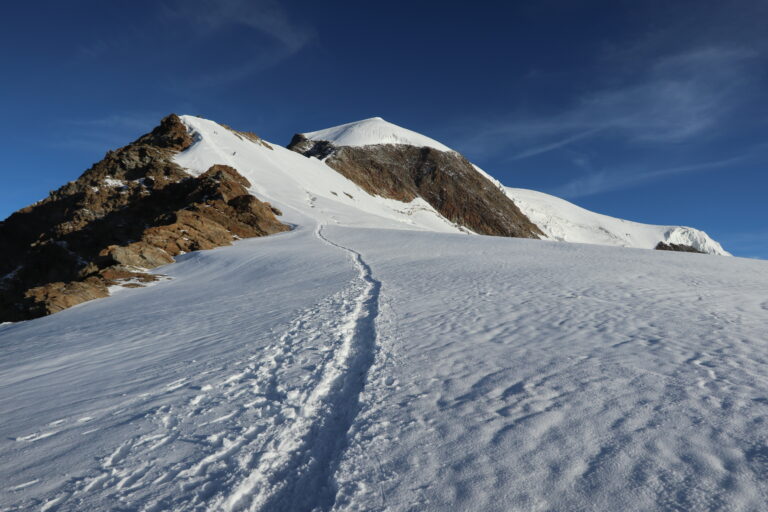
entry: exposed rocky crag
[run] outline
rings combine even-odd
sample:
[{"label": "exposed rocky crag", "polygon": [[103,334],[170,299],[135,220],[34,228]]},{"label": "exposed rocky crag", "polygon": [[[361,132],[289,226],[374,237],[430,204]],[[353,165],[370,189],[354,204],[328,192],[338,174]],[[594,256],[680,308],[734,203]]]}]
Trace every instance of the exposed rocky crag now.
[{"label": "exposed rocky crag", "polygon": [[309,157],[324,158],[324,162],[371,194],[406,202],[421,197],[446,218],[479,234],[514,237],[539,238],[543,234],[500,189],[475,170],[471,163],[458,153],[443,151],[429,147],[419,147],[403,144],[385,144],[357,147],[347,146],[337,147],[327,141],[308,140],[304,135],[296,134],[287,148]]},{"label": "exposed rocky crag", "polygon": [[706,254],[705,252],[695,248],[689,245],[681,244],[670,243],[666,243],[662,241],[657,244],[655,248],[657,250],[671,251],[684,252],[696,253],[701,254]]},{"label": "exposed rocky crag", "polygon": [[177,115],[169,115],[150,133],[115,151],[111,151],[76,180],[51,193],[46,199],[18,211],[0,224],[0,322],[27,319],[53,313],[85,301],[108,295],[108,286],[121,283],[134,287],[157,278],[143,271],[171,262],[177,254],[231,244],[234,239],[266,235],[290,229],[275,218],[280,212],[249,194],[250,183],[233,168],[216,164],[199,177],[193,177],[172,161],[173,155],[194,143]]}]

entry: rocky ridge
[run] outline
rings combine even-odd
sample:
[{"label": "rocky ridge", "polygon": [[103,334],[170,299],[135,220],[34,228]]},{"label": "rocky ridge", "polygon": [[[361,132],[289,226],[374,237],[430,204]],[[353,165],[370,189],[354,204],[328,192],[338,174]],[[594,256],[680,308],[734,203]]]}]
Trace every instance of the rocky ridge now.
[{"label": "rocky ridge", "polygon": [[[157,278],[144,270],[172,262],[174,256],[187,252],[228,245],[235,239],[266,235],[291,229],[277,220],[278,210],[252,196],[247,189],[251,184],[233,168],[216,164],[200,176],[192,177],[171,159],[194,142],[178,116],[172,114],[162,120],[158,127],[125,147],[110,152],[77,179],[52,192],[46,199],[16,212],[0,224],[0,322],[28,319],[56,312],[88,300],[107,296],[109,285],[139,286]],[[235,132],[256,142],[261,141],[256,135],[245,132]]]},{"label": "rocky ridge", "polygon": [[478,172],[466,158],[453,151],[442,151],[432,147],[418,147],[406,144],[383,144],[363,146],[336,146],[329,141],[312,140],[301,134],[296,134],[287,148],[306,156],[319,158],[342,175],[354,182],[370,194],[405,202],[421,197],[439,212],[445,218],[478,234],[500,236],[528,238],[538,238],[544,235],[501,190]]}]

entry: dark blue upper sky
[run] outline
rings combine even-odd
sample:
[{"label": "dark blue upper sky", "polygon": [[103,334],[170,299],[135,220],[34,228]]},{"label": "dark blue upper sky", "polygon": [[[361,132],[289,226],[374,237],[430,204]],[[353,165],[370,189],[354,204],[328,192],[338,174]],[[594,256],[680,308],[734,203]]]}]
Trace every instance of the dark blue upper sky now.
[{"label": "dark blue upper sky", "polygon": [[2,105],[0,219],[79,175],[109,149],[121,146],[150,129],[168,112],[194,114],[258,133],[271,142],[286,144],[292,135],[376,115],[432,137],[456,149],[508,185],[546,191],[602,213],[648,223],[689,225],[703,229],[736,255],[768,258],[768,139],[768,0],[609,1],[463,2],[282,2],[267,0],[181,0],[114,2],[72,0],[68,2],[7,2],[0,13],[0,100]]}]

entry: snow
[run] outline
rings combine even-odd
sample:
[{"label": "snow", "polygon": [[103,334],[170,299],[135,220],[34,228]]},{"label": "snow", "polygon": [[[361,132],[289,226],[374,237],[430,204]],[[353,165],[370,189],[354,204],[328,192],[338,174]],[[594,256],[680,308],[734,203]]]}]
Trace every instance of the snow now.
[{"label": "snow", "polygon": [[768,415],[765,323],[768,313],[766,266],[764,262],[569,244],[545,244],[534,241],[402,233],[372,238],[364,231],[335,229],[329,232],[345,246],[358,247],[382,284],[382,311],[378,338],[381,349],[351,441],[340,470],[338,509],[512,510],[761,510],[765,504]]},{"label": "snow", "polygon": [[503,189],[509,198],[513,200],[523,213],[533,222],[552,240],[581,243],[652,249],[661,241],[668,243],[688,245],[706,253],[718,255],[731,255],[723,247],[702,231],[693,228],[678,226],[663,226],[644,224],[616,218],[589,211],[557,197],[536,191],[518,188],[504,187]]},{"label": "snow", "polygon": [[527,510],[760,510],[768,491],[765,440],[768,436],[768,342],[765,338],[768,280],[765,262],[594,246],[422,232],[315,225],[308,219],[292,232],[187,255],[161,271],[173,278],[144,289],[132,289],[38,320],[0,327],[4,357],[0,363],[0,481],[5,482],[0,507],[29,510],[52,502],[61,510],[104,510],[118,503],[135,510]]},{"label": "snow", "polygon": [[49,317],[0,327],[0,510],[275,511],[614,510],[763,510],[768,494],[768,397],[768,268],[763,261],[496,237],[467,236],[427,207],[371,197],[318,160],[243,140],[214,122],[184,116],[198,142],[176,160],[195,174],[215,163],[232,164],[252,182],[251,192],[283,209],[293,231],[181,256],[176,263],[156,270],[169,279],[80,305]]},{"label": "snow", "polygon": [[106,185],[110,187],[125,187],[126,183],[123,181],[118,179],[112,178],[106,178],[103,180]]},{"label": "snow", "polygon": [[[137,509],[150,503],[167,503],[160,507],[186,510],[213,484],[232,491],[253,471],[245,461],[268,439],[262,434],[280,431],[267,425],[294,414],[305,397],[301,390],[314,390],[314,378],[324,374],[328,356],[336,355],[337,333],[346,328],[345,308],[353,314],[358,275],[343,251],[319,242],[312,229],[299,228],[286,234],[240,242],[231,248],[187,254],[177,264],[160,269],[172,278],[148,288],[125,290],[107,300],[93,301],[40,320],[0,327],[4,357],[0,363],[0,413],[3,418],[0,442],[0,480],[4,486],[0,506],[28,508],[55,501],[60,510],[109,510],[118,498],[131,502]],[[230,468],[217,485],[199,476],[217,474],[225,466]],[[10,493],[5,491],[38,478],[38,483]],[[294,382],[290,389],[279,386],[278,377]],[[177,492],[179,481],[187,481],[189,492]],[[287,375],[278,374],[278,365],[286,366]],[[315,341],[301,347],[308,335]]]},{"label": "snow", "polygon": [[452,150],[439,142],[426,136],[391,123],[378,116],[363,120],[303,134],[306,138],[316,141],[327,141],[336,146],[350,146],[354,147],[383,144],[402,144],[420,147],[428,147],[447,152]]},{"label": "snow", "polygon": [[719,243],[700,230],[682,226],[664,226],[645,224],[612,217],[587,210],[558,197],[532,190],[507,187],[475,164],[475,169],[508,196],[529,219],[536,224],[549,240],[573,243],[582,243],[634,248],[654,249],[659,242],[688,245],[708,254],[731,256]]},{"label": "snow", "polygon": [[240,137],[217,123],[192,116],[180,116],[199,142],[175,157],[175,161],[195,175],[200,174],[215,164],[225,164],[237,168],[252,184],[251,192],[258,198],[266,199],[285,213],[282,219],[290,223],[299,223],[298,213],[314,216],[322,215],[326,222],[360,227],[386,227],[460,233],[461,229],[443,217],[421,198],[407,203],[370,195],[354,183],[317,159],[309,158],[276,145],[265,146]]}]

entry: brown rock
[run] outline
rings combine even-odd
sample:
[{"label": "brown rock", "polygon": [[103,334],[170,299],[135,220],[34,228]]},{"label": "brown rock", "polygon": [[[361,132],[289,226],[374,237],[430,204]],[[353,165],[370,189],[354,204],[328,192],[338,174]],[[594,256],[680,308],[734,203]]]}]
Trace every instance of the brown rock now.
[{"label": "brown rock", "polygon": [[97,278],[90,278],[85,280],[66,283],[56,282],[29,289],[23,297],[29,313],[32,317],[48,315],[87,301],[109,296],[107,288],[103,281]]},{"label": "brown rock", "polygon": [[151,132],[139,138],[134,144],[143,144],[176,151],[183,151],[192,145],[194,141],[179,117],[175,114],[171,114],[161,120],[160,125]]},{"label": "brown rock", "polygon": [[194,142],[178,117],[172,114],[150,133],[115,151],[111,151],[76,180],[51,193],[49,197],[12,215],[0,224],[0,285],[0,321],[14,321],[49,314],[93,298],[107,296],[106,286],[126,280],[155,279],[150,275],[139,271],[170,263],[180,253],[229,245],[234,239],[266,235],[291,229],[278,221],[274,208],[249,194],[250,183],[232,167],[215,165],[198,177],[192,177],[171,160],[175,153],[188,147]]},{"label": "brown rock", "polygon": [[689,245],[683,244],[668,244],[664,242],[659,242],[654,249],[659,250],[669,251],[684,252],[704,254],[706,253],[697,249]]},{"label": "brown rock", "polygon": [[98,255],[109,259],[108,261],[116,265],[143,268],[154,268],[174,261],[170,254],[163,249],[146,243],[136,243],[125,246],[118,246],[114,245],[110,246]]},{"label": "brown rock", "polygon": [[233,133],[237,136],[242,140],[245,139],[250,141],[261,145],[271,150],[273,150],[272,146],[265,141],[255,133],[247,131],[240,131],[236,130],[225,124],[220,125],[224,127]]},{"label": "brown rock", "polygon": [[335,147],[327,141],[311,141],[300,135],[295,135],[288,148],[308,156],[324,157],[327,164],[371,194],[406,202],[420,196],[431,205],[442,215],[453,222],[480,234],[515,237],[536,238],[544,234],[517,207],[512,201],[491,182],[475,170],[471,163],[458,153],[440,151],[433,148],[391,144],[359,147]]}]

